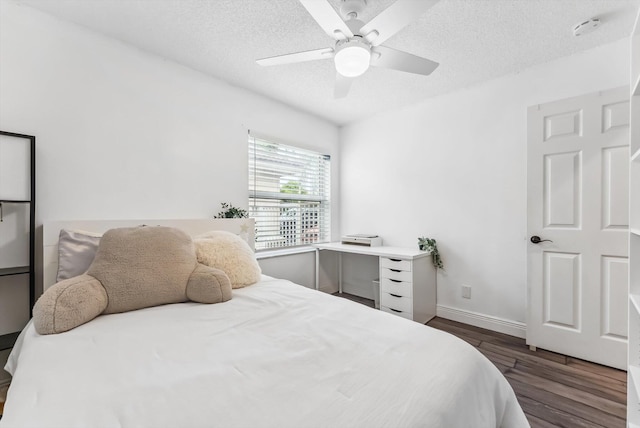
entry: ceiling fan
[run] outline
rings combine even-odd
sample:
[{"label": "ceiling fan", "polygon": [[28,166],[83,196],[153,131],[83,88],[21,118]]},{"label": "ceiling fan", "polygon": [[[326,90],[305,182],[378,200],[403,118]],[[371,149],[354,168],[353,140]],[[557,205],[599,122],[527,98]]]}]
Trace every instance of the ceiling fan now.
[{"label": "ceiling fan", "polygon": [[367,0],[342,0],[340,12],[345,17],[344,21],[327,0],[299,0],[324,31],[336,41],[334,47],[330,47],[282,55],[260,59],[255,62],[263,66],[277,65],[333,58],[336,66],[336,80],[333,97],[338,98],[346,96],[355,77],[362,75],[370,66],[388,68],[416,74],[429,75],[438,67],[438,63],[409,53],[383,46],[381,44],[435,4],[439,0],[398,0],[366,24],[358,19],[367,4]]}]

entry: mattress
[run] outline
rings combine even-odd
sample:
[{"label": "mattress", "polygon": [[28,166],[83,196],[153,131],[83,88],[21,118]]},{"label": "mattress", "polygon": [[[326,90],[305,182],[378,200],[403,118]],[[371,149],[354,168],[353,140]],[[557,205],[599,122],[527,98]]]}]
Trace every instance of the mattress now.
[{"label": "mattress", "polygon": [[444,332],[283,280],[264,277],[260,283],[234,291],[232,301],[210,305],[194,303],[173,304],[100,317],[67,333],[39,336],[31,324],[25,328],[5,368],[13,377],[0,427],[352,427],[529,427],[510,385],[494,365],[469,344]]}]

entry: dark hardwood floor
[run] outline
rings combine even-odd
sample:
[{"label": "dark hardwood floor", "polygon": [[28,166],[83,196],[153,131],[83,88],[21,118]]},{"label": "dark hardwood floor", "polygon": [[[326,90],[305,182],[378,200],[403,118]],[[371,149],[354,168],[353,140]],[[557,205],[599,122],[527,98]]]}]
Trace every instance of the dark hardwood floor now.
[{"label": "dark hardwood floor", "polygon": [[[626,426],[626,372],[607,367],[544,350],[530,351],[523,339],[440,318],[435,318],[428,322],[428,326],[448,332],[466,341],[475,347],[496,365],[510,383],[532,427],[597,427],[614,428]],[[373,301],[355,296],[343,294],[339,296],[373,307]]]}]

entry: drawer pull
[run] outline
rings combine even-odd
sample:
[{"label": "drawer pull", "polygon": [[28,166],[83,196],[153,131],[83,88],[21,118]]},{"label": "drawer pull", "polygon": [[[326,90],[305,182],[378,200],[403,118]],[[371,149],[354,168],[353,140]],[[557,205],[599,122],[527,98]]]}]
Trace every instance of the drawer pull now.
[{"label": "drawer pull", "polygon": [[391,293],[389,293],[390,295],[397,298],[401,298],[402,296]]},{"label": "drawer pull", "polygon": [[397,259],[391,258],[388,260],[395,262],[400,262],[401,260],[402,259]]},{"label": "drawer pull", "polygon": [[393,282],[398,283],[403,282],[400,280],[392,279],[388,279]]},{"label": "drawer pull", "polygon": [[390,269],[390,271],[398,273],[399,272],[401,272],[401,270],[395,269]]},{"label": "drawer pull", "polygon": [[404,311],[394,309],[392,308],[388,308],[391,310],[398,313],[402,313]]}]

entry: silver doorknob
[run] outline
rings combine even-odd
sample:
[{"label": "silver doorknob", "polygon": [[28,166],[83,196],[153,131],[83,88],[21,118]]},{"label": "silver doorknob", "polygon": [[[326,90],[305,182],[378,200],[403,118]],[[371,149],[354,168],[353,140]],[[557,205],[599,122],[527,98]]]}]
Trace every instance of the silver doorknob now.
[{"label": "silver doorknob", "polygon": [[544,239],[542,239],[538,236],[534,236],[531,236],[530,241],[535,244],[537,244],[543,242],[553,242],[552,240]]}]

